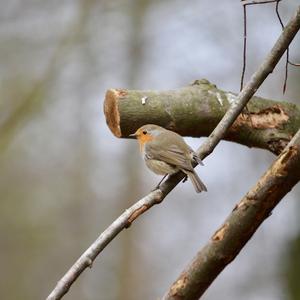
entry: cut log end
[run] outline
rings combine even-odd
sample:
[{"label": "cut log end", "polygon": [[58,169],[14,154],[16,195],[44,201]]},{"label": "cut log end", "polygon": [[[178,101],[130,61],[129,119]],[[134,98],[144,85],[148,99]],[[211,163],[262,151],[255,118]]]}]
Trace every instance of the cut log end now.
[{"label": "cut log end", "polygon": [[125,90],[113,89],[109,89],[106,93],[104,103],[104,115],[105,113],[106,122],[108,126],[112,132],[116,137],[121,137],[122,135],[120,125],[120,116],[118,108],[118,105],[119,97],[123,96],[127,93],[126,92]]}]

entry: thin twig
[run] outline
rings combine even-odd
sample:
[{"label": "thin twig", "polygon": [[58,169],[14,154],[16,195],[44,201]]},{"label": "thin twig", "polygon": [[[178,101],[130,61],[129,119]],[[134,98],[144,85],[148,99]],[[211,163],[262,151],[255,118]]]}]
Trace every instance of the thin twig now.
[{"label": "thin twig", "polygon": [[243,5],[243,29],[244,33],[243,40],[243,61],[242,72],[240,86],[240,91],[243,89],[244,81],[245,72],[246,68],[246,62],[247,54],[246,56],[247,42],[247,14],[246,5]]},{"label": "thin twig", "polygon": [[[243,52],[243,65],[241,78],[240,89],[242,91],[244,79],[246,67],[246,54],[247,34],[247,24],[246,26],[247,18],[247,6],[252,5],[263,4],[267,4],[276,2],[275,12],[283,30],[284,26],[282,20],[279,13],[279,2],[282,0],[271,0],[267,1],[254,1],[246,3],[243,4],[243,9],[244,31]],[[288,76],[288,72],[289,56],[289,48],[287,48],[286,53],[285,73],[283,89],[283,94],[285,93],[286,89]],[[297,64],[291,63],[291,65],[297,66]],[[242,0],[243,3],[246,0]],[[247,110],[247,105],[246,108]]]},{"label": "thin twig", "polygon": [[[286,51],[286,57],[285,68],[285,72],[283,88],[283,94],[285,94],[287,84],[288,74],[289,55],[289,46]],[[275,10],[276,12],[276,14],[282,28],[282,30],[284,29],[284,25],[282,21],[281,17],[279,13],[279,1],[277,1]]]},{"label": "thin twig", "polygon": [[296,63],[289,61],[288,63],[293,66],[298,67],[300,67],[300,63]]},{"label": "thin twig", "polygon": [[[116,235],[129,226],[135,219],[154,205],[161,202],[166,196],[183,178],[184,174],[180,172],[171,176],[160,186],[160,190],[155,190],[140,200],[126,211],[110,225],[88,249],[81,256],[62,278],[48,297],[47,300],[54,300],[61,299],[68,291],[70,287],[85,269],[91,266],[94,260]],[[241,112],[246,104],[257,90],[267,76],[271,73],[288,46],[293,39],[300,27],[300,6],[296,14],[287,25],[269,54],[260,67],[253,75],[243,90],[239,94],[221,121],[209,137],[198,150],[198,154],[202,159],[211,153]]]},{"label": "thin twig", "polygon": [[[267,1],[252,1],[247,3],[243,3],[243,5],[252,5],[267,4],[276,2],[280,2],[282,0],[271,0]],[[241,2],[248,1],[246,0],[241,0]]]},{"label": "thin twig", "polygon": [[[288,74],[288,66],[289,64],[293,66],[298,67],[300,66],[300,64],[291,62],[289,59],[289,46],[286,51],[286,56],[285,71],[285,75],[283,89],[283,94],[285,93],[287,84]],[[282,30],[284,29],[284,25],[280,15],[279,12],[279,1],[277,1],[276,5],[276,9],[275,9],[277,17],[280,23]]]},{"label": "thin twig", "polygon": [[[263,4],[267,4],[276,2],[276,13],[283,29],[284,27],[279,14],[278,9],[278,5],[281,0],[271,0],[267,1],[252,1],[247,3],[243,3],[243,30],[244,34],[243,39],[243,62],[241,78],[240,85],[240,92],[243,88],[244,78],[245,75],[246,65],[247,54],[246,56],[247,44],[247,6],[254,5]],[[241,0],[241,2],[245,2],[247,0]]]}]

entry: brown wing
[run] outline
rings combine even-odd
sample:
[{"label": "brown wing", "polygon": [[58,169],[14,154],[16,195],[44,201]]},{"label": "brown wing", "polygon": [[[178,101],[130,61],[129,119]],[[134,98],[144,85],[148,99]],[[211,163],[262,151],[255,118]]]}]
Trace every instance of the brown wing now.
[{"label": "brown wing", "polygon": [[180,169],[183,169],[189,171],[193,171],[193,168],[189,159],[184,153],[184,151],[180,149],[177,145],[173,144],[169,145],[166,145],[163,143],[158,146],[156,143],[147,143],[145,147],[146,152],[148,157],[152,159],[160,160],[170,164],[176,166]]}]

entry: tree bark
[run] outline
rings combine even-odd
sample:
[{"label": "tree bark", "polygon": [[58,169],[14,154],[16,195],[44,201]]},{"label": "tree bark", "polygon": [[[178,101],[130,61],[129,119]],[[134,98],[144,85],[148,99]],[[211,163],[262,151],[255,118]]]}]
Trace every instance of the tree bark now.
[{"label": "tree bark", "polygon": [[222,226],[217,230],[208,243],[196,256],[189,265],[172,285],[163,300],[196,300],[201,296],[220,273],[238,254],[243,247],[253,235],[260,225],[271,213],[280,200],[300,181],[300,129],[291,142],[257,183],[244,197],[234,209]]},{"label": "tree bark", "polygon": [[[236,98],[236,94],[221,90],[203,78],[188,86],[177,90],[163,91],[146,91],[111,89],[107,91],[104,103],[104,110],[107,124],[115,136],[125,138],[142,125],[154,123],[177,132],[183,136],[190,136],[195,137],[208,136],[220,121],[232,103]],[[300,126],[300,106],[292,103],[274,101],[258,97],[253,97],[248,105],[249,113],[241,114],[228,131],[224,139],[242,144],[251,147],[266,149],[276,154],[280,153],[290,140]]]}]

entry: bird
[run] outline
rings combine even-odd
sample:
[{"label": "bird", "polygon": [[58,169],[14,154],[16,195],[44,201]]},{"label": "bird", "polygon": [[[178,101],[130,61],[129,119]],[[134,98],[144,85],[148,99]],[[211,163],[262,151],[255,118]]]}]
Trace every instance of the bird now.
[{"label": "bird", "polygon": [[150,170],[159,175],[164,175],[164,176],[156,188],[158,188],[166,176],[181,171],[186,174],[191,181],[197,193],[208,190],[195,171],[192,163],[203,165],[202,161],[199,157],[185,141],[182,136],[170,130],[168,130],[160,126],[152,124],[147,124],[137,129],[135,133],[128,135],[135,138],[139,141],[140,150],[147,166]]}]

